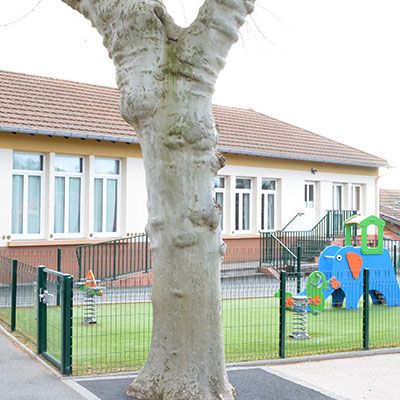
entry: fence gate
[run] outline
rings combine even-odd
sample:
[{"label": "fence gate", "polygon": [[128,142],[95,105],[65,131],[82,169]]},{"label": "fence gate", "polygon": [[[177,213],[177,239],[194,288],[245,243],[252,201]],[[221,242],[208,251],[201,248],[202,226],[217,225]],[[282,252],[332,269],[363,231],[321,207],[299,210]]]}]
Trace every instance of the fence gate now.
[{"label": "fence gate", "polygon": [[71,275],[66,274],[43,267],[38,267],[37,294],[38,303],[37,314],[37,352],[58,368],[64,374],[69,376],[72,372],[72,312],[73,290],[73,280]]}]

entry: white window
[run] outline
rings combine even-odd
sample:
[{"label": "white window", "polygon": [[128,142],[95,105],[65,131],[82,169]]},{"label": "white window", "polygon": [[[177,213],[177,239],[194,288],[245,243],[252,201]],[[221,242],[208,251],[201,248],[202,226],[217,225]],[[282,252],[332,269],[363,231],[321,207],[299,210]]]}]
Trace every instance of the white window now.
[{"label": "white window", "polygon": [[362,188],[361,185],[359,185],[355,184],[351,186],[351,209],[355,211],[361,211],[361,192]]},{"label": "white window", "polygon": [[12,194],[12,233],[16,238],[21,237],[38,238],[42,235],[43,229],[42,213],[43,185],[43,155],[39,154],[14,152],[13,157]]},{"label": "white window", "polygon": [[81,235],[82,205],[82,189],[83,167],[83,157],[60,155],[55,155],[55,182],[54,186],[55,190],[54,197],[54,232],[55,236],[68,236],[75,237]]},{"label": "white window", "polygon": [[94,165],[94,232],[98,234],[110,234],[117,233],[119,229],[119,222],[118,215],[119,211],[120,173],[120,161],[115,159],[101,158],[96,157]]},{"label": "white window", "polygon": [[252,183],[250,178],[240,178],[236,178],[235,201],[235,231],[246,232],[250,231],[251,227],[251,187]]},{"label": "white window", "polygon": [[225,177],[216,176],[214,182],[214,190],[215,200],[216,204],[218,204],[222,211],[220,225],[222,231],[226,230],[225,229],[225,199],[226,201],[225,189],[226,185],[225,184],[226,180]]},{"label": "white window", "polygon": [[271,230],[275,229],[276,211],[276,181],[268,178],[262,178],[261,203],[261,230]]},{"label": "white window", "polygon": [[314,208],[315,206],[315,183],[311,182],[306,182],[305,184],[304,191],[304,195],[305,207],[308,208]]},{"label": "white window", "polygon": [[333,197],[332,204],[333,206],[333,210],[342,210],[343,202],[343,184],[334,183],[333,185],[333,189],[332,193]]}]

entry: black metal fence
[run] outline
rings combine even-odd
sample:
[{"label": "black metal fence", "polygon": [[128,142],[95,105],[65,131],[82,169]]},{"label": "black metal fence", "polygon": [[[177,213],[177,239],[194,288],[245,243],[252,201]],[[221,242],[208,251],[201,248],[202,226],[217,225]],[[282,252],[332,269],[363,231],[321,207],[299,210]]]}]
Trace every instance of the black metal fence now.
[{"label": "black metal fence", "polygon": [[92,270],[98,279],[114,279],[118,276],[130,274],[138,272],[147,272],[152,268],[151,261],[150,244],[147,234],[135,234],[131,236],[123,238],[100,243],[83,245],[76,248],[76,254],[79,268],[78,279],[85,277],[88,271]]},{"label": "black metal fence", "polygon": [[323,218],[310,230],[294,231],[289,231],[283,230],[271,232],[260,232],[260,244],[261,250],[260,257],[261,263],[269,265],[278,270],[292,271],[297,262],[296,260],[297,254],[296,252],[298,247],[302,247],[301,260],[302,263],[315,263],[315,258],[324,248],[337,238],[344,237],[344,221],[356,213],[356,211],[350,210],[328,210]]}]

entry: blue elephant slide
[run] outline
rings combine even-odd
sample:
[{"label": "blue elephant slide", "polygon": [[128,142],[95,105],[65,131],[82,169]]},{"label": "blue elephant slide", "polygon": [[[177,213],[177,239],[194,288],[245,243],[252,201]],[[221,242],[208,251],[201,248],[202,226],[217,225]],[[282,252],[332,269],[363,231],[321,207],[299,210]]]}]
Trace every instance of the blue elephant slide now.
[{"label": "blue elephant slide", "polygon": [[335,307],[341,307],[346,299],[346,309],[350,310],[357,308],[360,299],[363,293],[363,271],[366,267],[370,270],[369,291],[371,297],[374,304],[386,304],[389,306],[396,306],[400,305],[400,289],[391,261],[389,253],[386,249],[383,249],[381,254],[363,254],[362,248],[350,246],[341,247],[339,246],[329,246],[320,254],[319,266],[318,270],[323,273],[329,282],[334,277],[340,284],[340,288],[334,288],[330,285],[323,292],[325,299],[332,295],[332,305]]}]

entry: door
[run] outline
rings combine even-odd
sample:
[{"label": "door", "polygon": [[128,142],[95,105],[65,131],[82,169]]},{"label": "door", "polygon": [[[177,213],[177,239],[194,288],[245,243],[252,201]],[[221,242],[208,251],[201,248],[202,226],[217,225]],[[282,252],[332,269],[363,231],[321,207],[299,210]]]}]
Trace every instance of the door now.
[{"label": "door", "polygon": [[335,183],[333,185],[332,197],[333,221],[332,220],[333,228],[333,232],[334,236],[342,235],[343,231],[343,222],[344,224],[343,215],[343,184]]},{"label": "door", "polygon": [[311,229],[315,226],[316,222],[316,182],[307,182],[306,180],[304,188],[304,215],[303,219],[304,223],[304,229],[308,229],[307,230]]}]

